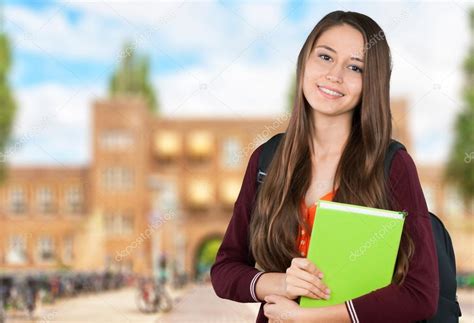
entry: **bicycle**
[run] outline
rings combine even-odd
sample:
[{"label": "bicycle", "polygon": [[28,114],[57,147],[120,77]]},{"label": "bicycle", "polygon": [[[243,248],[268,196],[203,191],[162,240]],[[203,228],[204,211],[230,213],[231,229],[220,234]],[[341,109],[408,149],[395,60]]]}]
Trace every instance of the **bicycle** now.
[{"label": "bicycle", "polygon": [[171,311],[173,304],[171,297],[166,289],[164,284],[156,283],[150,280],[144,279],[139,283],[136,299],[136,303],[138,308],[140,312],[149,314],[150,313],[155,313],[159,311],[165,313]]}]

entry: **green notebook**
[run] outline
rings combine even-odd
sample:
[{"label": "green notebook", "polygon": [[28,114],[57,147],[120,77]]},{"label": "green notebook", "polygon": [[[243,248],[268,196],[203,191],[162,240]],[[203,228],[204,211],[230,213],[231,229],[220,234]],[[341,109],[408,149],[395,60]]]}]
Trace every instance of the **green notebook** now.
[{"label": "green notebook", "polygon": [[397,211],[386,210],[328,201],[319,200],[317,204],[316,214],[313,226],[307,258],[313,262],[324,274],[323,281],[331,291],[330,298],[319,300],[301,296],[300,307],[321,307],[343,303],[348,300],[364,295],[372,291],[390,285],[393,274],[406,213]]}]

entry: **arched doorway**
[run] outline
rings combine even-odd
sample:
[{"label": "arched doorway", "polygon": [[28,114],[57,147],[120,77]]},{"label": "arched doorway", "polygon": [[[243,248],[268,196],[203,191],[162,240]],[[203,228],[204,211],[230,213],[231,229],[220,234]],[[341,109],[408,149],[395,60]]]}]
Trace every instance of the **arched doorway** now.
[{"label": "arched doorway", "polygon": [[218,250],[222,242],[222,235],[218,235],[214,234],[206,237],[202,241],[198,246],[196,250],[195,257],[194,276],[196,280],[203,281],[208,281],[210,278],[210,269],[214,262]]}]

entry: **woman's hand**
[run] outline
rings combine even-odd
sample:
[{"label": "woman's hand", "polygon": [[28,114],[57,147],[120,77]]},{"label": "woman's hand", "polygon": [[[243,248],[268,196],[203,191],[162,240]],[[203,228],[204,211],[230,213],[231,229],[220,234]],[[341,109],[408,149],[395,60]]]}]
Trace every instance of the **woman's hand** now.
[{"label": "woman's hand", "polygon": [[300,296],[305,296],[317,299],[329,299],[330,291],[324,283],[322,282],[323,274],[313,263],[306,258],[293,258],[290,267],[286,270],[284,287],[285,295],[288,299],[295,299]]},{"label": "woman's hand", "polygon": [[267,304],[264,305],[264,315],[269,319],[269,323],[282,323],[299,322],[299,319],[298,319],[301,309],[296,302],[285,297],[277,295],[269,295],[264,299]]}]

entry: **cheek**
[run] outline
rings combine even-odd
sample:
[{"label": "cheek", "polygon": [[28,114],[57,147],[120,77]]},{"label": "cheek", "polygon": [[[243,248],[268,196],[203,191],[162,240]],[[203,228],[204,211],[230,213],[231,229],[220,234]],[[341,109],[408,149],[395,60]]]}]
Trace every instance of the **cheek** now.
[{"label": "cheek", "polygon": [[305,70],[303,78],[303,90],[304,94],[309,94],[310,92],[315,90],[315,87],[318,81],[320,81],[324,78],[325,72],[319,68],[315,68],[315,64],[312,64],[310,67]]},{"label": "cheek", "polygon": [[325,64],[322,62],[312,62],[308,67],[308,75],[309,75],[311,79],[321,79],[319,78],[326,76],[329,71],[329,64]]},{"label": "cheek", "polygon": [[358,97],[360,97],[362,93],[362,80],[360,76],[358,79],[354,79],[349,81],[346,83],[350,93],[351,93],[351,95]]},{"label": "cheek", "polygon": [[314,82],[312,78],[307,74],[305,73],[304,77],[303,78],[303,87],[302,85],[303,94],[304,94],[306,98],[309,94],[311,90],[312,85]]}]

